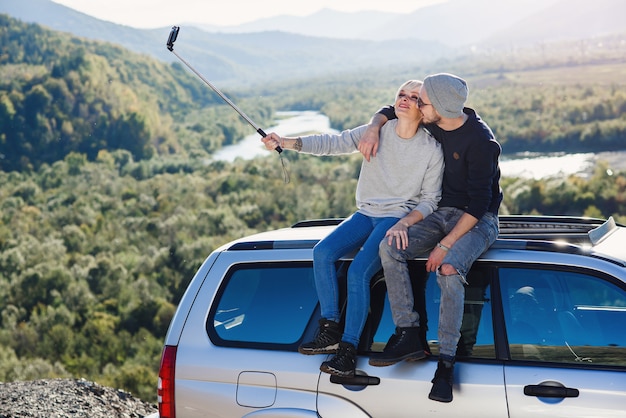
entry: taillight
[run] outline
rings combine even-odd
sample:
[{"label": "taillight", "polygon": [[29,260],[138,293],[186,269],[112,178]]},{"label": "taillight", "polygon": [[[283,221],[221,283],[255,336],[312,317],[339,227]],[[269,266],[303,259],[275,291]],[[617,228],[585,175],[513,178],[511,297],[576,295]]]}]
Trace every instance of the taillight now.
[{"label": "taillight", "polygon": [[176,414],[175,409],[175,366],[177,347],[166,345],[163,350],[159,372],[157,395],[158,395],[158,400],[159,418],[175,418]]}]

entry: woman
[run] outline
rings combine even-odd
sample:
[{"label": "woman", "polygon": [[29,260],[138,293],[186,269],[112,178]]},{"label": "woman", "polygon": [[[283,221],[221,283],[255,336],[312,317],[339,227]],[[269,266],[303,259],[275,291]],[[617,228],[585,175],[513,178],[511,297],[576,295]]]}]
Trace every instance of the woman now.
[{"label": "woman", "polygon": [[[434,211],[441,196],[441,186],[444,163],[440,145],[421,125],[422,115],[417,105],[422,81],[408,80],[397,90],[395,104],[397,119],[386,123],[381,131],[378,151],[376,156],[362,162],[356,193],[357,211],[344,221],[330,234],[314,247],[314,277],[321,309],[320,327],[314,340],[300,346],[298,351],[304,354],[321,354],[336,353],[334,357],[321,365],[320,369],[324,372],[341,376],[353,376],[356,368],[356,348],[368,314],[370,279],[382,268],[379,256],[379,245],[389,230],[398,223],[408,226],[420,221]],[[359,139],[366,129],[365,125],[336,134],[322,134],[293,138],[281,137],[274,132],[262,139],[267,149],[273,150],[280,145],[283,149],[318,155],[334,155],[358,152]],[[335,263],[342,257],[359,249],[348,270],[347,283],[347,306],[344,331],[342,336],[339,324],[341,314],[338,302],[338,287]]]}]

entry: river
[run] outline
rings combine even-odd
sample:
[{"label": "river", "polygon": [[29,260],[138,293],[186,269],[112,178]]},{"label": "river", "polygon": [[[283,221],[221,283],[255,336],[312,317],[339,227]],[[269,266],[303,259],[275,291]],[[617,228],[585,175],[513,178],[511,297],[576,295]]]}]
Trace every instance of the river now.
[{"label": "river", "polygon": [[[592,174],[597,161],[606,161],[611,169],[621,171],[626,169],[626,151],[618,151],[618,152],[559,154],[526,153],[513,155],[502,155],[500,165],[503,177],[518,177],[539,179],[550,177],[561,177],[573,174],[583,177],[587,177]],[[266,133],[275,132],[283,136],[296,136],[316,132],[338,132],[330,128],[329,121],[326,116],[315,111],[301,111],[299,112],[277,112],[278,119],[276,125],[264,130]],[[213,155],[213,159],[233,162],[237,157],[249,159],[262,155],[268,155],[268,151],[263,146],[257,132],[246,137],[237,144],[224,147]]]},{"label": "river", "polygon": [[[283,111],[277,113],[278,118],[276,125],[267,129],[263,128],[265,133],[275,132],[283,136],[296,136],[318,132],[333,133],[338,132],[330,127],[328,117],[315,111],[305,111],[291,112]],[[262,155],[269,155],[269,151],[262,144],[260,135],[257,132],[246,137],[241,141],[233,145],[226,146],[214,153],[213,159],[232,162],[238,157],[245,159],[250,159]]]}]

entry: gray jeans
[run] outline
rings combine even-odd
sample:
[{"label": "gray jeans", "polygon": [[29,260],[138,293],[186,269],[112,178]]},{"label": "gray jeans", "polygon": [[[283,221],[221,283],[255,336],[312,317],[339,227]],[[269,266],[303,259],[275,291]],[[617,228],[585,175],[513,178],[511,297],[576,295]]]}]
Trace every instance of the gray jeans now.
[{"label": "gray jeans", "polygon": [[[398,250],[394,241],[390,246],[385,238],[381,243],[379,249],[387,287],[389,300],[395,325],[399,327],[413,327],[419,325],[419,316],[414,307],[414,301],[407,260],[426,254],[432,250],[439,241],[451,231],[465,212],[456,208],[444,207],[437,210],[420,222],[410,227],[408,231],[409,244],[406,250]],[[498,218],[496,214],[486,213],[475,226],[458,240],[450,249],[443,260],[443,264],[450,264],[455,268],[458,274],[446,276],[437,272],[437,281],[441,291],[441,298],[438,335],[440,347],[440,354],[447,356],[455,356],[463,316],[466,275],[474,261],[495,241],[499,233]]]}]

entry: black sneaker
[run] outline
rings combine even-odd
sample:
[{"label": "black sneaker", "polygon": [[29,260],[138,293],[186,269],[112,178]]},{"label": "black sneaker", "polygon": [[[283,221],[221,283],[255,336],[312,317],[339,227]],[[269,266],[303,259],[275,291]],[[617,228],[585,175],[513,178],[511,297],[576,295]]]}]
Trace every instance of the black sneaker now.
[{"label": "black sneaker", "polygon": [[433,385],[428,397],[432,400],[443,402],[451,402],[453,399],[452,387],[453,389],[453,374],[454,362],[442,360],[440,358],[434,377],[432,381]]},{"label": "black sneaker", "polygon": [[320,371],[330,374],[343,377],[352,377],[355,375],[356,363],[356,348],[352,344],[341,341],[336,355],[331,359],[322,363],[320,367]]},{"label": "black sneaker", "polygon": [[426,358],[426,353],[421,342],[419,327],[411,327],[403,328],[397,327],[395,333],[390,338],[382,353],[376,353],[371,356],[369,360],[370,365],[379,367],[392,365],[403,360],[412,361],[416,361]]},{"label": "black sneaker", "polygon": [[308,355],[319,354],[332,354],[336,353],[338,348],[341,337],[341,332],[338,323],[324,318],[319,320],[319,328],[313,341],[300,345],[298,349],[300,353]]}]

